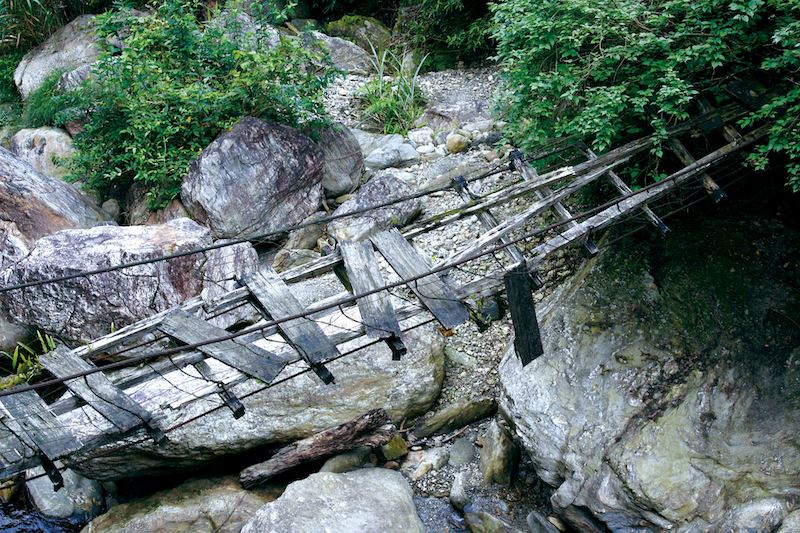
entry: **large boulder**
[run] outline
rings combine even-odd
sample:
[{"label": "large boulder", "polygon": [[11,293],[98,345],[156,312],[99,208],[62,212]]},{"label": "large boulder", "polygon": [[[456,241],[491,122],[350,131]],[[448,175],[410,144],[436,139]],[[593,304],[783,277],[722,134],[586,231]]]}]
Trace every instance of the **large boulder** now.
[{"label": "large boulder", "polygon": [[26,488],[29,499],[33,506],[43,515],[50,518],[65,520],[73,524],[81,525],[85,524],[98,515],[102,513],[105,507],[104,492],[100,483],[85,478],[69,469],[62,470],[64,485],[58,492],[53,489],[53,484],[44,474],[44,468],[38,467],[29,471],[31,479],[25,483]]},{"label": "large boulder", "polygon": [[[86,342],[110,332],[112,328],[126,325],[178,304],[191,297],[203,293],[210,298],[235,285],[234,278],[257,268],[257,255],[249,243],[86,277],[9,292],[4,295],[2,303],[12,321],[37,327],[67,341]],[[12,284],[44,279],[164,256],[209,245],[212,241],[209,230],[184,217],[162,225],[121,227],[111,226],[61,231],[38,240],[28,255],[7,272],[7,283]]]},{"label": "large boulder", "polygon": [[36,171],[55,178],[61,178],[69,172],[64,164],[75,152],[70,135],[63,129],[48,127],[24,129],[17,132],[10,140],[9,147],[12,152],[23,160],[29,163]]},{"label": "large boulder", "polygon": [[319,46],[328,51],[333,66],[339,70],[350,74],[367,75],[373,68],[372,61],[369,55],[359,46],[347,40],[337,37],[333,37],[317,31],[309,31],[302,34],[301,39],[308,45]]},{"label": "large boulder", "polygon": [[252,117],[246,117],[208,146],[192,164],[182,184],[181,197],[183,205],[195,219],[209,226],[216,238],[242,238],[258,236],[298,223],[318,209],[322,198],[323,156],[321,150],[308,138],[290,127],[268,123]]},{"label": "large boulder", "polygon": [[377,52],[384,50],[391,44],[391,33],[387,27],[378,20],[372,17],[357,15],[348,15],[337,20],[329,22],[326,27],[327,32],[332,36],[344,38],[353,42],[368,52],[372,52],[373,49]]},{"label": "large boulder", "polygon": [[190,480],[171,489],[158,492],[147,497],[112,507],[107,513],[95,519],[83,529],[81,533],[137,533],[144,532],[239,533],[244,524],[266,503],[275,499],[274,491],[247,491],[241,488],[237,479],[231,477]]},{"label": "large boulder", "polygon": [[800,484],[800,369],[796,363],[800,330],[784,317],[797,316],[796,268],[790,274],[786,267],[796,263],[797,232],[771,223],[704,219],[702,223],[688,221],[673,228],[681,238],[659,243],[641,242],[608,251],[593,261],[541,309],[544,354],[524,368],[511,349],[499,366],[502,387],[501,410],[511,419],[541,478],[556,489],[551,501],[555,509],[582,531],[638,531],[667,530],[692,531],[772,531],[791,508]]},{"label": "large boulder", "polygon": [[422,533],[426,531],[416,511],[411,487],[399,472],[385,469],[373,468],[340,474],[321,472],[290,484],[280,498],[263,506],[243,528],[241,533],[257,533],[270,531],[299,533],[338,532],[380,533],[391,532]]},{"label": "large boulder", "polygon": [[73,187],[57,179],[51,178],[38,172],[29,164],[5,149],[0,148],[0,221],[14,225],[18,234],[31,241],[60,230],[74,228],[86,228],[107,222],[106,216],[84,196]]},{"label": "large boulder", "polygon": [[[400,227],[406,224],[421,212],[421,202],[417,199],[402,202],[351,217],[344,217],[333,221],[328,224],[328,233],[339,241],[350,240],[361,240],[381,230],[393,227]],[[354,198],[346,201],[334,211],[334,216],[340,215],[357,211],[387,202],[413,193],[415,189],[388,171],[376,175],[361,187]]]},{"label": "large boulder", "polygon": [[99,56],[100,50],[95,32],[94,18],[91,14],[78,17],[58,30],[43,43],[26,54],[17,67],[14,73],[14,81],[23,99],[27,98],[36,89],[50,76],[59,71],[69,71],[95,62]]},{"label": "large boulder", "polygon": [[[295,441],[351,420],[374,408],[385,408],[395,424],[425,413],[439,395],[444,375],[443,340],[433,327],[421,327],[403,335],[408,351],[401,361],[392,361],[391,352],[385,344],[370,345],[354,354],[326,365],[336,379],[335,384],[325,385],[313,374],[302,375],[259,392],[264,385],[256,380],[250,380],[231,388],[242,399],[247,411],[242,418],[234,419],[228,409],[217,409],[220,400],[214,395],[187,403],[187,391],[208,388],[208,383],[198,380],[178,369],[132,391],[131,396],[143,406],[163,416],[159,423],[164,427],[180,425],[202,413],[211,412],[169,433],[168,440],[158,445],[136,438],[135,444],[126,440],[104,447],[103,456],[77,465],[83,475],[100,481],[166,473],[178,470],[195,470],[204,463],[264,447]],[[58,417],[60,421],[89,435],[93,432],[90,415],[79,409]],[[344,352],[355,347],[359,341],[351,341],[339,347]],[[299,369],[294,365],[286,369],[285,374],[293,374]]]},{"label": "large boulder", "polygon": [[324,155],[324,173],[322,184],[325,194],[329,197],[335,197],[352,191],[357,187],[365,170],[363,156],[357,139],[352,132],[341,124],[336,124],[324,130],[319,143]]}]

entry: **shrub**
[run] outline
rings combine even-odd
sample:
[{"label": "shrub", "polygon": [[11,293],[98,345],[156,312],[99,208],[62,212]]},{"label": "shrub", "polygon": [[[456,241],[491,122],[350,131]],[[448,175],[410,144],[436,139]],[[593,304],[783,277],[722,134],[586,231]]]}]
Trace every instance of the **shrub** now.
[{"label": "shrub", "polygon": [[102,41],[125,26],[127,35],[124,50],[118,51],[108,45],[88,81],[78,91],[90,113],[84,132],[77,136],[75,144],[78,151],[72,162],[71,179],[80,179],[103,196],[122,195],[134,180],[146,186],[150,208],[161,208],[179,194],[181,181],[191,161],[220,133],[244,116],[253,116],[307,129],[325,123],[322,93],[331,76],[330,69],[318,67],[323,61],[323,51],[303,49],[298,43],[284,39],[271,49],[259,34],[237,39],[236,13],[230,13],[226,23],[203,24],[195,15],[198,3],[191,0],[168,0],[151,15],[136,18],[127,12],[105,14],[98,17],[98,31]]},{"label": "shrub", "polygon": [[424,57],[413,73],[403,68],[403,60],[388,49],[379,54],[373,49],[372,65],[377,75],[360,89],[358,97],[362,104],[362,119],[380,125],[386,134],[398,133],[406,134],[416,119],[424,112],[425,101],[417,82],[420,70],[425,62]]},{"label": "shrub", "polygon": [[[759,150],[760,156],[779,150],[797,162],[799,142],[796,124],[798,99],[796,76],[798,69],[798,0],[696,0],[509,0],[493,6],[496,27],[494,31],[505,79],[504,108],[510,135],[526,149],[548,138],[573,135],[586,139],[599,151],[627,136],[651,131],[663,135],[669,124],[687,117],[691,101],[699,92],[718,93],[727,80],[749,76],[788,85],[788,96],[774,100],[752,118],[779,117],[768,144]],[[791,163],[792,182],[798,184],[798,167]]]}]

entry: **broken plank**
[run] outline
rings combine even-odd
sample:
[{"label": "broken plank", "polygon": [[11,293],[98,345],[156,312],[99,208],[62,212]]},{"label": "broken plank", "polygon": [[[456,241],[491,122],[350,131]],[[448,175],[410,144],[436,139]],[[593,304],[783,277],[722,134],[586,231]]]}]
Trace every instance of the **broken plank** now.
[{"label": "broken plank", "polygon": [[[96,372],[80,378],[66,380],[64,384],[74,394],[82,398],[89,405],[98,412],[123,434],[142,425],[146,426],[157,442],[163,440],[164,434],[157,426],[151,423],[152,414],[141,406],[113,384],[102,372]],[[79,358],[70,350],[62,346],[50,352],[41,356],[39,360],[42,366],[58,378],[83,372],[95,370],[95,366]]]},{"label": "broken plank", "polygon": [[[326,384],[333,383],[333,377],[323,364],[326,360],[339,357],[340,353],[318,324],[308,317],[301,317],[282,322],[277,326],[288,342],[303,358]],[[272,268],[267,267],[241,280],[250,290],[265,318],[269,320],[280,320],[305,313],[305,308],[294,296],[289,288]]]},{"label": "broken plank", "polygon": [[16,437],[27,437],[27,446],[32,445],[48,458],[53,461],[78,450],[82,447],[81,442],[64,426],[59,422],[41,398],[33,391],[29,391],[14,393],[0,398],[0,403],[10,416],[21,428],[22,434]]},{"label": "broken plank", "polygon": [[[512,155],[513,165],[520,173],[525,181],[529,182],[538,178],[538,174],[535,169],[523,160],[521,152],[515,151]],[[551,205],[551,208],[562,221],[566,221],[568,227],[573,227],[578,224],[572,215],[559,200]],[[582,243],[587,254],[591,257],[595,256],[599,251],[595,243],[588,238]],[[534,191],[535,196],[542,201],[554,194],[551,188],[546,186]]]},{"label": "broken plank", "polygon": [[232,411],[234,419],[238,419],[245,415],[245,410],[244,406],[239,399],[229,388],[222,379],[219,378],[214,371],[205,360],[193,364],[195,368],[205,380],[216,384],[219,389],[218,394],[227,407]]},{"label": "broken plank", "polygon": [[[641,209],[641,210],[649,221],[658,229],[660,233],[664,236],[669,232],[669,229],[663,221],[645,204]],[[625,195],[632,193],[632,189],[621,179],[617,173],[612,170],[610,170],[607,175],[612,183],[617,189],[621,193]],[[597,156],[591,149],[584,145],[580,150],[591,160],[597,159]]]},{"label": "broken plank", "polygon": [[[390,294],[386,289],[363,296],[357,299],[357,304],[368,336],[375,338],[392,339],[389,345],[393,353],[393,359],[398,360],[406,351],[405,347],[400,339],[401,328],[390,301]],[[353,293],[357,295],[375,291],[386,284],[381,273],[372,245],[366,241],[358,242],[344,241],[340,244],[348,279],[352,286]]]},{"label": "broken plank", "polygon": [[447,328],[451,328],[468,321],[470,317],[467,309],[457,296],[454,290],[435,274],[424,275],[432,269],[430,264],[400,233],[396,228],[383,231],[371,237],[372,241],[386,260],[402,279],[420,278],[407,284],[443,326]]},{"label": "broken plank", "polygon": [[[701,176],[705,190],[713,199],[716,204],[728,197],[722,189],[711,177],[708,173],[704,172]],[[670,148],[684,165],[692,165],[696,160],[682,142],[676,138],[674,138],[667,141]]]},{"label": "broken plank", "polygon": [[533,287],[530,280],[525,263],[519,263],[504,275],[504,283],[514,331],[514,344],[516,353],[524,367],[543,354],[540,331],[532,293]]},{"label": "broken plank", "polygon": [[[257,378],[269,384],[280,372],[285,365],[269,352],[255,345],[238,342],[236,338],[199,346],[197,350],[234,368],[244,373]],[[193,345],[229,335],[227,331],[212,325],[183,311],[177,311],[164,318],[158,329],[167,335],[185,344]]]}]

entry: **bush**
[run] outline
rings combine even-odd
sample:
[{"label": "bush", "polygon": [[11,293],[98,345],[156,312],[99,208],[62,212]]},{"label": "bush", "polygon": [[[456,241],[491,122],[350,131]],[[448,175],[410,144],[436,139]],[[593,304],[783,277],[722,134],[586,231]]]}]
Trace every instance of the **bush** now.
[{"label": "bush", "polygon": [[[379,54],[373,50],[373,66],[377,75],[360,89],[358,97],[362,104],[362,119],[380,125],[385,134],[401,133],[406,134],[418,117],[422,114],[426,102],[417,84],[418,74],[424,63],[424,58],[413,73],[404,69],[402,59],[387,49]],[[389,76],[392,72],[396,76]]]},{"label": "bush", "polygon": [[[751,76],[769,82],[788,85],[788,95],[772,102],[755,116],[780,118],[767,145],[758,151],[762,158],[771,152],[784,152],[795,162],[800,158],[797,121],[798,24],[800,0],[696,0],[510,0],[493,6],[496,27],[494,31],[505,79],[504,109],[511,136],[526,149],[550,138],[575,135],[587,140],[600,152],[626,136],[652,132],[663,135],[669,124],[686,118],[693,99],[701,92],[715,94],[730,79]],[[798,165],[791,163],[792,181],[798,187]]]},{"label": "bush", "polygon": [[90,79],[77,91],[89,113],[84,132],[77,136],[75,144],[78,151],[72,162],[71,179],[80,179],[103,197],[122,196],[134,180],[147,186],[150,207],[157,210],[179,194],[181,181],[193,159],[223,131],[244,116],[253,116],[307,129],[325,123],[322,93],[331,76],[329,69],[318,67],[323,61],[323,51],[303,49],[295,41],[283,40],[271,49],[258,34],[236,39],[242,29],[235,24],[236,13],[230,13],[226,23],[203,24],[195,15],[198,3],[191,0],[168,0],[151,15],[137,18],[128,13],[109,13],[98,17],[98,29],[102,42],[125,26],[127,35],[124,50],[105,49]]}]

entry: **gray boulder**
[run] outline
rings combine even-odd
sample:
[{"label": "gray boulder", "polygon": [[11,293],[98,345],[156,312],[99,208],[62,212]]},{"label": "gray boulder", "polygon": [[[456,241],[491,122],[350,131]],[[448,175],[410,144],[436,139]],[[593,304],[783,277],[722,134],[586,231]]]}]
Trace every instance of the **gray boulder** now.
[{"label": "gray boulder", "polygon": [[43,515],[50,518],[65,520],[78,525],[85,524],[100,514],[104,509],[104,494],[100,483],[85,478],[69,469],[61,470],[65,485],[58,492],[54,491],[52,482],[44,475],[44,471],[40,466],[29,471],[30,477],[41,476],[26,482],[25,486],[30,500],[34,507]]},{"label": "gray boulder", "polygon": [[351,127],[351,131],[354,135],[362,151],[362,155],[366,156],[377,149],[402,144],[404,140],[403,136],[398,134],[392,134],[386,135],[367,131]]},{"label": "gray boulder", "polygon": [[[55,178],[63,178],[68,172],[63,163],[74,155],[74,150],[71,136],[65,131],[59,128],[43,127],[32,129],[22,129],[13,136],[9,144],[10,151],[31,165],[36,171]],[[54,157],[61,161],[54,161]]]},{"label": "gray boulder", "polygon": [[371,17],[356,15],[348,15],[340,19],[329,22],[326,27],[327,32],[331,35],[337,37],[341,37],[353,42],[366,51],[371,52],[372,50],[381,51],[387,48],[391,43],[391,33],[387,27],[377,19]]},{"label": "gray boulder", "polygon": [[107,217],[83,195],[70,185],[60,180],[52,178],[38,172],[29,164],[5,149],[0,148],[0,221],[14,225],[18,234],[31,242],[39,238],[60,230],[72,228],[86,228],[107,222]]},{"label": "gray boulder", "polygon": [[58,30],[43,43],[26,54],[17,67],[14,73],[14,81],[23,99],[25,99],[51,75],[58,71],[69,71],[95,62],[99,56],[100,51],[94,29],[94,15],[83,15],[78,17]]},{"label": "gray boulder", "polygon": [[209,226],[216,238],[238,238],[259,236],[299,222],[316,211],[320,205],[322,193],[323,161],[322,152],[310,139],[289,127],[267,123],[255,118],[247,117],[241,120],[228,132],[224,133],[203,151],[199,158],[193,162],[182,184],[181,197],[183,205],[196,220]]},{"label": "gray boulder", "polygon": [[57,90],[63,92],[71,91],[79,86],[90,77],[93,68],[93,64],[86,64],[66,72],[62,75],[57,85]]},{"label": "gray boulder", "polygon": [[780,528],[778,529],[776,533],[792,533],[800,531],[800,510],[796,510],[787,516],[783,521]]},{"label": "gray boulder", "polygon": [[324,130],[319,143],[324,156],[324,160],[322,185],[327,197],[334,197],[351,192],[357,187],[364,172],[364,159],[358,141],[353,133],[341,124],[335,124]]},{"label": "gray boulder", "polygon": [[[403,226],[420,213],[421,209],[421,202],[417,199],[402,202],[365,213],[364,215],[356,215],[335,220],[328,224],[328,234],[339,241],[348,240],[361,240],[383,229]],[[384,203],[393,199],[405,196],[413,192],[413,188],[389,172],[385,172],[375,176],[361,187],[354,198],[345,202],[334,211],[334,216],[348,213]]]},{"label": "gray boulder", "polygon": [[788,305],[790,289],[780,281],[781,250],[754,247],[760,238],[791,243],[798,233],[770,224],[759,227],[727,220],[700,225],[691,222],[674,227],[682,239],[661,244],[626,246],[608,251],[575,275],[574,280],[540,309],[544,354],[523,369],[512,349],[501,362],[501,410],[510,418],[541,479],[556,488],[550,503],[580,530],[685,529],[689,531],[727,531],[743,523],[745,515],[767,516],[766,508],[779,511],[765,530],[773,530],[785,513],[786,494],[797,490],[800,473],[800,407],[797,376],[789,370],[797,333],[788,323],[775,320],[770,310]]},{"label": "gray boulder", "polygon": [[[234,278],[257,268],[257,255],[248,243],[167,261],[160,261],[131,268],[7,293],[2,303],[10,318],[17,323],[35,326],[64,340],[76,342],[88,342],[111,331],[112,327],[121,327],[173,306],[201,293],[210,298],[235,285]],[[28,255],[7,272],[7,283],[11,284],[43,279],[171,254],[212,244],[211,235],[207,229],[184,217],[163,225],[122,227],[105,226],[88,229],[66,230],[38,239]]]},{"label": "gray boulder", "polygon": [[331,61],[336,68],[350,74],[367,75],[372,71],[373,67],[371,58],[362,48],[351,42],[338,37],[333,37],[317,31],[309,31],[303,33],[301,37],[307,45],[316,46],[320,46],[329,53]]},{"label": "gray boulder", "polygon": [[276,496],[275,491],[248,491],[241,488],[237,479],[231,477],[190,480],[172,489],[161,491],[141,499],[117,505],[85,527],[81,533],[136,533],[147,532],[238,533],[245,524],[263,504],[273,500]]},{"label": "gray boulder", "polygon": [[[433,327],[421,327],[403,336],[409,352],[399,361],[391,361],[391,351],[383,344],[370,346],[349,357],[345,357],[326,365],[336,378],[336,384],[326,385],[313,375],[303,375],[252,395],[243,400],[247,411],[241,419],[233,419],[229,410],[217,410],[169,433],[169,440],[157,446],[150,441],[131,446],[127,440],[105,447],[106,456],[83,463],[79,467],[82,474],[94,479],[108,480],[196,469],[205,462],[269,446],[295,441],[351,420],[374,408],[385,408],[395,424],[427,411],[439,395],[444,374],[443,340]],[[162,426],[171,427],[220,405],[216,395],[188,402],[186,390],[194,390],[201,385],[181,371],[174,371],[133,392],[131,396],[146,408],[163,415]],[[58,418],[71,427],[92,429],[87,413],[76,410]],[[264,385],[255,380],[249,380],[231,389],[241,398]],[[291,366],[285,372],[294,374],[299,367]],[[351,343],[342,347],[343,351],[355,345]],[[164,405],[177,405],[165,410]]]},{"label": "gray boulder", "polygon": [[300,533],[337,532],[382,533],[393,531],[412,533],[424,533],[425,529],[417,514],[413,501],[413,492],[401,474],[395,471],[375,468],[340,474],[326,473],[313,474],[307,478],[290,484],[280,498],[263,506],[243,528],[241,533],[259,533],[267,531]]},{"label": "gray boulder", "polygon": [[368,154],[365,160],[366,167],[373,170],[379,170],[389,168],[401,168],[415,164],[420,161],[420,155],[414,147],[406,143],[399,143],[377,148]]}]

